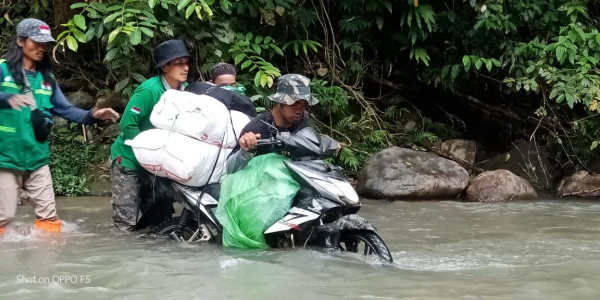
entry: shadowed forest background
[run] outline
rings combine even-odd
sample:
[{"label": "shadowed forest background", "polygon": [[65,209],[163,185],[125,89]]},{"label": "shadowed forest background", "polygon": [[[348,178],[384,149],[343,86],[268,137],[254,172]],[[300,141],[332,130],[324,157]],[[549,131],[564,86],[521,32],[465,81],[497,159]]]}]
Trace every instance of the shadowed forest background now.
[{"label": "shadowed forest background", "polygon": [[[27,17],[36,17],[49,23],[57,40],[53,53],[56,60],[54,68],[61,87],[75,105],[85,108],[113,107],[122,112],[135,88],[154,73],[150,66],[152,49],[162,41],[173,38],[184,39],[196,61],[191,80],[207,80],[207,70],[221,60],[238,66],[238,80],[258,107],[270,107],[266,96],[272,93],[277,76],[292,72],[306,75],[313,80],[313,91],[321,103],[310,110],[316,128],[344,143],[345,148],[333,159],[351,175],[356,174],[366,160],[376,152],[392,146],[435,150],[439,141],[459,138],[477,141],[477,161],[484,161],[524,141],[533,143],[562,177],[581,169],[595,170],[599,124],[600,79],[598,65],[600,58],[599,1],[534,0],[516,1],[507,0],[402,1],[354,0],[259,0],[241,1],[219,0],[129,0],[125,1],[5,0],[0,3],[0,52],[4,53],[14,37],[16,23]],[[86,193],[89,180],[106,175],[107,150],[119,131],[117,124],[101,126],[84,131],[74,124],[58,123],[53,133],[51,146],[54,186],[57,194],[74,195]]]}]

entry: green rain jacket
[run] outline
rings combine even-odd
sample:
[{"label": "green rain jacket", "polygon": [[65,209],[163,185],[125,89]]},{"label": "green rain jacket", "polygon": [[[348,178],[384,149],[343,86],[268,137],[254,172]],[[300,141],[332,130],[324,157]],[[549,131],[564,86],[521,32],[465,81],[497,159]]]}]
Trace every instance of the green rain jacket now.
[{"label": "green rain jacket", "polygon": [[[155,128],[150,121],[150,116],[153,108],[163,94],[166,90],[160,76],[155,76],[147,80],[137,87],[129,101],[120,121],[120,127],[122,131],[114,143],[111,148],[111,154],[113,159],[121,158],[121,165],[132,170],[140,170],[141,168],[130,146],[124,144],[125,141],[133,139],[141,132],[146,130]],[[182,85],[187,85],[187,82]]]}]

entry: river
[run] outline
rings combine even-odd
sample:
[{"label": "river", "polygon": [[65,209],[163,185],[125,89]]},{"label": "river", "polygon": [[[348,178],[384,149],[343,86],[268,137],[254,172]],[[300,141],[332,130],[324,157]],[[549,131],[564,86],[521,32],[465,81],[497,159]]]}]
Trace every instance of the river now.
[{"label": "river", "polygon": [[339,253],[329,254],[307,249],[282,249],[263,251],[224,250],[219,245],[189,244],[150,238],[136,234],[121,233],[111,225],[109,198],[62,198],[58,200],[59,213],[64,222],[62,234],[46,234],[31,229],[34,217],[31,206],[20,206],[15,220],[0,239],[0,298],[15,299],[205,299],[510,299],[600,299],[600,202],[553,200],[491,204],[444,201],[410,202],[388,202],[365,200],[359,214],[373,222],[388,245],[395,261],[392,265],[383,265],[375,260],[362,261],[355,256]]}]

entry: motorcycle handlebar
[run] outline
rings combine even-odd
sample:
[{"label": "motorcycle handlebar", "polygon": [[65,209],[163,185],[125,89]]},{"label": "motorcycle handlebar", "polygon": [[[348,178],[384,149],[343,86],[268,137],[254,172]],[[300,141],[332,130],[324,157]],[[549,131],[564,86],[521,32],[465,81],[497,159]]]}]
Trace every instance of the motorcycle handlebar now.
[{"label": "motorcycle handlebar", "polygon": [[279,146],[283,146],[283,142],[279,140],[265,139],[258,139],[257,142],[257,147],[262,146],[267,146],[272,145]]}]

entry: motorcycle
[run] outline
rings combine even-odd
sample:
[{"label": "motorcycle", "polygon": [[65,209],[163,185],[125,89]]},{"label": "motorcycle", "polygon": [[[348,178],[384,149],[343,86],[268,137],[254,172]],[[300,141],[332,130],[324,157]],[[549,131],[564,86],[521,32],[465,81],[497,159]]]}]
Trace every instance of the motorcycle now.
[{"label": "motorcycle", "polygon": [[[365,256],[376,255],[384,262],[393,263],[392,255],[385,243],[376,232],[376,228],[368,221],[356,214],[361,206],[358,196],[351,184],[346,179],[340,167],[329,165],[322,159],[336,150],[337,142],[325,136],[320,135],[310,128],[305,128],[294,134],[284,133],[273,133],[271,138],[258,140],[257,151],[282,153],[291,159],[284,162],[288,170],[300,185],[300,189],[294,198],[292,206],[286,215],[264,231],[265,242],[272,247],[307,247],[360,253]],[[192,187],[168,180],[162,180],[165,195],[183,206],[181,214],[166,221],[157,227],[156,234],[166,235],[178,241],[195,242],[221,242],[223,228],[215,215],[218,204],[220,184],[212,184],[202,187]]]}]

